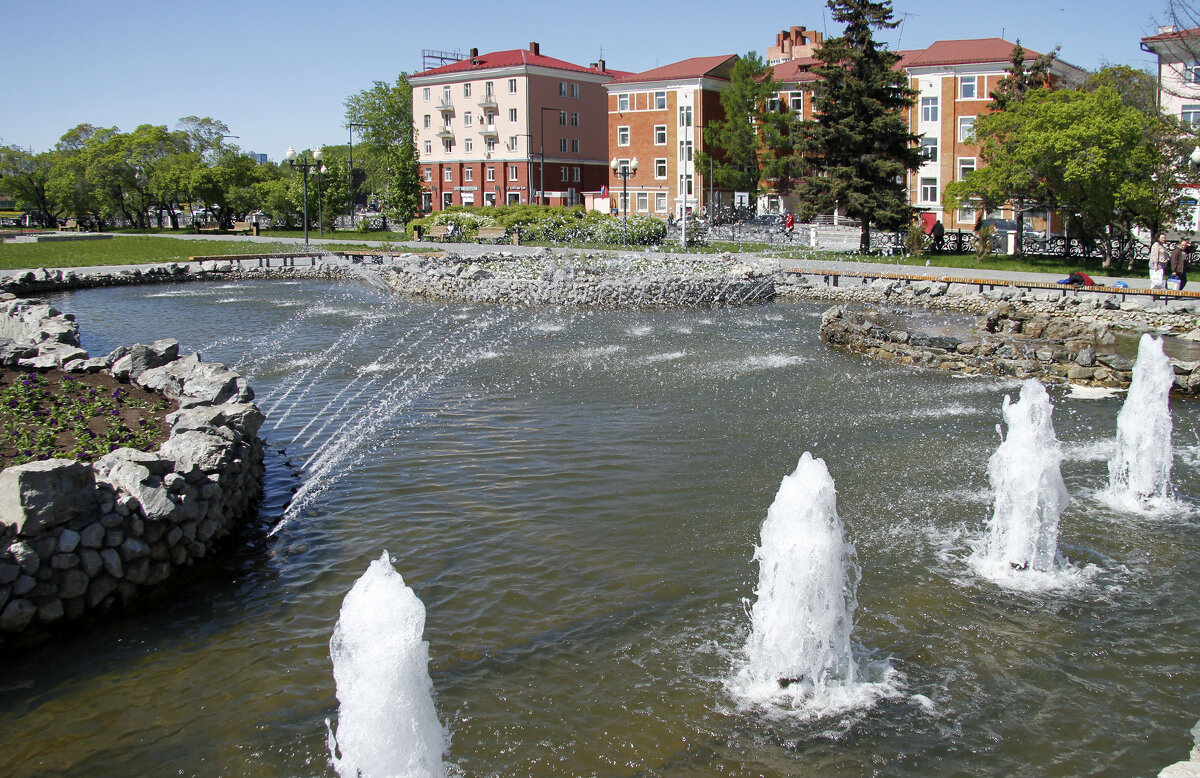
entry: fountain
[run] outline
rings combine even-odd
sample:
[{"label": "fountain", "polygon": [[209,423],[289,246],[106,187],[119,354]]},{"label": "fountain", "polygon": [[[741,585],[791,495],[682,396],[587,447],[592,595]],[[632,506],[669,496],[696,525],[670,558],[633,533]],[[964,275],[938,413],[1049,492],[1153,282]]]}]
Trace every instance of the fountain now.
[{"label": "fountain", "polygon": [[854,687],[859,677],[851,642],[859,572],[853,546],[844,540],[842,523],[836,511],[836,488],[824,462],[805,451],[792,475],[785,477],[761,527],[761,542],[753,556],[760,566],[757,600],[751,611],[751,631],[745,649],[745,663],[737,675],[736,685],[750,701],[818,711]]},{"label": "fountain", "polygon": [[340,776],[445,776],[442,755],[448,746],[447,733],[438,720],[433,701],[433,686],[428,672],[429,646],[423,638],[425,612],[423,604],[393,568],[386,553],[374,560],[345,597],[330,644],[339,708],[336,734],[327,718],[328,743],[334,766]]},{"label": "fountain", "polygon": [[1059,518],[1070,500],[1059,469],[1063,454],[1052,425],[1052,407],[1046,389],[1037,380],[1027,380],[1022,384],[1018,402],[1012,404],[1010,396],[1004,398],[1002,414],[1009,432],[988,462],[988,472],[994,499],[993,510],[986,535],[973,557],[976,568],[987,577],[1001,583],[1010,583],[1022,573],[1051,573],[1064,567],[1057,548]]},{"label": "fountain", "polygon": [[1118,417],[1115,450],[1108,464],[1109,486],[1105,496],[1114,505],[1130,510],[1140,510],[1146,507],[1160,507],[1169,500],[1172,459],[1172,424],[1169,406],[1169,394],[1174,382],[1174,372],[1169,359],[1164,353],[1162,340],[1145,333],[1140,341],[1130,389]]}]

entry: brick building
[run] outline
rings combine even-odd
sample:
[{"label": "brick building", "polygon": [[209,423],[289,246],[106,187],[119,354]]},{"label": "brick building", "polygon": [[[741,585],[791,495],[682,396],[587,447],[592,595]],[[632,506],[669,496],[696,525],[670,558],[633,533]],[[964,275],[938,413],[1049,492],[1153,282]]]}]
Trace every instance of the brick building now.
[{"label": "brick building", "polygon": [[452,205],[489,205],[538,202],[549,205],[581,204],[584,192],[600,190],[608,181],[606,84],[624,72],[608,70],[603,60],[585,67],[543,55],[536,41],[527,48],[480,54],[473,48],[468,58],[416,74],[409,79],[413,92],[413,116],[423,193],[422,210],[441,210]]},{"label": "brick building", "polygon": [[[640,213],[665,218],[670,215],[681,216],[687,209],[696,212],[730,202],[732,193],[711,187],[706,171],[696,169],[695,154],[705,150],[703,129],[708,121],[724,118],[718,95],[727,86],[736,54],[687,59],[641,73],[625,75],[607,83],[608,147],[610,155],[624,171],[636,157],[640,166],[626,182],[618,173],[610,173],[608,207],[622,213]],[[628,200],[624,199],[627,184]]]}]

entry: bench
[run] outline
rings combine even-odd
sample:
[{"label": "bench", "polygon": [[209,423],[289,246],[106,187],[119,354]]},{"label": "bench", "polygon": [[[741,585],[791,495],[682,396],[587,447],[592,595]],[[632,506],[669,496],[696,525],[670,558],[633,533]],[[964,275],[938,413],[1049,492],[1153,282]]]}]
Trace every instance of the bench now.
[{"label": "bench", "polygon": [[62,231],[79,231],[78,221],[74,218],[70,218],[66,220],[66,224],[57,228]]},{"label": "bench", "polygon": [[252,226],[250,222],[244,221],[238,221],[233,223],[233,232],[235,233],[250,234],[252,230]]},{"label": "bench", "polygon": [[480,242],[484,241],[495,242],[500,242],[504,240],[507,234],[507,230],[502,227],[480,227],[477,231],[476,239]]},{"label": "bench", "polygon": [[429,240],[442,239],[449,237],[450,229],[450,225],[437,225],[435,226],[430,226],[426,231],[423,238]]}]

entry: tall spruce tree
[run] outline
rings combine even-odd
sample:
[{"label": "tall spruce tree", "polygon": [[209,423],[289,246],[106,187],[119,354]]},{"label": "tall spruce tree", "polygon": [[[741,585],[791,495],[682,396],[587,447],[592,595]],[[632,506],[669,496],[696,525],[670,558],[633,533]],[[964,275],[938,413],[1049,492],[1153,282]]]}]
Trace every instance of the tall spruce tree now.
[{"label": "tall spruce tree", "polygon": [[873,223],[885,229],[898,229],[911,222],[914,214],[905,185],[906,172],[918,169],[921,159],[917,137],[910,132],[902,112],[913,103],[916,92],[907,86],[907,76],[893,68],[901,57],[883,48],[872,36],[872,30],[896,28],[890,0],[827,0],[833,19],[846,25],[842,36],[825,39],[814,55],[823,63],[813,69],[820,79],[814,102],[816,119],[808,123],[803,146],[810,173],[796,189],[802,201],[802,215],[809,216],[841,207],[861,224],[860,251],[870,250],[870,228]]}]

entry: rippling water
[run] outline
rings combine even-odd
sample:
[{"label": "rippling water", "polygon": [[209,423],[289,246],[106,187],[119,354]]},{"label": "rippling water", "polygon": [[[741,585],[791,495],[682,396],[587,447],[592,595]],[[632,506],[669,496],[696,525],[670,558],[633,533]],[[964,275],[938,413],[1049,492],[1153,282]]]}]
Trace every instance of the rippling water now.
[{"label": "rippling water", "polygon": [[[598,312],[431,305],[388,296],[363,284],[272,282],[95,290],[57,296],[54,304],[80,319],[85,347],[95,354],[168,335],[249,375],[270,420],[266,530],[166,601],[7,662],[0,671],[0,762],[11,775],[329,775],[323,719],[337,715],[328,643],[344,593],[384,549],[425,604],[438,710],[453,735],[448,759],[465,775],[1146,775],[1187,756],[1189,728],[1200,715],[1197,621],[1200,611],[1197,517],[1190,509],[1164,516],[1119,515],[1092,497],[1105,485],[1119,399],[1073,400],[1052,389],[1071,505],[1061,519],[1060,544],[1069,560],[1100,568],[1084,584],[1051,593],[1013,593],[974,576],[967,560],[991,510],[985,464],[996,446],[1002,396],[1017,385],[871,364],[827,349],[816,338],[822,306],[781,304],[736,310]],[[855,714],[812,722],[739,710],[724,687],[749,628],[745,605],[758,575],[751,559],[760,524],[782,480],[806,449],[825,459],[839,489],[838,509],[863,571],[854,637],[862,654],[891,659],[904,693]],[[1197,503],[1197,406],[1175,401],[1175,483],[1186,506]]]}]

